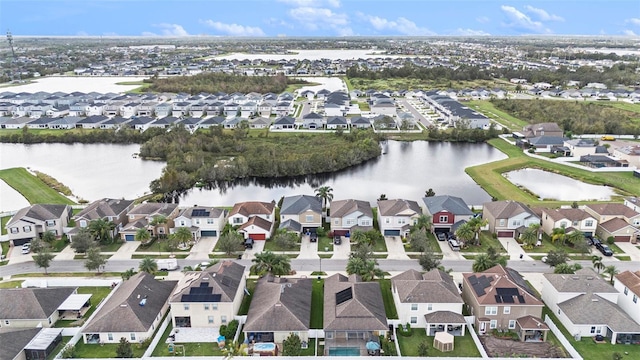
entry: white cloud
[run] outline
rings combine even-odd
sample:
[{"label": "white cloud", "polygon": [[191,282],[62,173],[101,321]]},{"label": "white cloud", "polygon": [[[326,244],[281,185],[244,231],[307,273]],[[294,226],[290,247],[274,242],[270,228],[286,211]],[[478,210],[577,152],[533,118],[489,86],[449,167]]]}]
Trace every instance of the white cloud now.
[{"label": "white cloud", "polygon": [[522,30],[526,30],[531,31],[538,33],[551,33],[550,29],[545,27],[542,22],[533,20],[528,16],[515,8],[515,7],[503,5],[502,4],[501,9],[507,17],[511,22],[504,25],[511,27]]},{"label": "white cloud", "polygon": [[526,11],[531,14],[535,14],[539,20],[544,22],[547,21],[564,21],[564,18],[554,14],[550,14],[546,11],[544,9],[538,8],[528,5],[526,5],[525,8]]},{"label": "white cloud", "polygon": [[490,19],[486,16],[481,16],[477,18],[476,17],[476,21],[480,23],[486,23],[490,22]]},{"label": "white cloud", "polygon": [[[161,23],[159,24],[154,24],[153,26],[161,29],[161,35],[166,36],[176,37],[189,36],[188,32],[180,25],[178,24]],[[144,32],[143,35],[145,34]],[[149,33],[152,34],[154,33]]]},{"label": "white cloud", "polygon": [[265,36],[264,32],[261,28],[257,27],[245,26],[237,24],[228,24],[216,21],[210,20],[206,20],[201,22],[218,31],[230,36]]},{"label": "white cloud", "polygon": [[640,18],[631,18],[626,20],[625,19],[625,23],[631,24],[635,25],[640,26]]},{"label": "white cloud", "polygon": [[488,36],[491,34],[484,31],[480,30],[458,28],[454,31],[452,35],[467,36]]},{"label": "white cloud", "polygon": [[282,3],[283,3],[297,7],[321,7],[326,5],[332,7],[337,8],[341,6],[340,0],[284,0],[277,0]]},{"label": "white cloud", "polygon": [[300,7],[289,10],[289,15],[296,21],[308,29],[313,31],[321,29],[331,29],[341,36],[346,36],[353,35],[353,31],[349,26],[350,23],[347,15],[343,13],[337,13],[327,8],[305,7]]},{"label": "white cloud", "polygon": [[639,36],[632,30],[623,30],[623,34],[627,36]]},{"label": "white cloud", "polygon": [[429,28],[420,27],[414,22],[401,16],[395,20],[390,20],[376,16],[361,14],[360,15],[378,31],[390,30],[404,35],[419,36],[436,35],[436,33],[428,29]]},{"label": "white cloud", "polygon": [[90,35],[85,31],[79,31],[74,35],[77,36],[82,37],[86,37]]},{"label": "white cloud", "polygon": [[152,32],[146,31],[144,33],[143,31],[141,35],[144,36],[152,37],[156,37],[159,35],[157,34]]}]

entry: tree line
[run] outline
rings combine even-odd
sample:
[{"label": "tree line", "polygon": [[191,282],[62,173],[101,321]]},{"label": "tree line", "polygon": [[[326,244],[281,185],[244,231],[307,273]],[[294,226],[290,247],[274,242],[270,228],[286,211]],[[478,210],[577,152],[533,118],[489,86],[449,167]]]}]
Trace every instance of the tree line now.
[{"label": "tree line", "polygon": [[215,93],[219,92],[230,93],[238,92],[245,93],[255,92],[263,94],[270,93],[280,94],[285,91],[288,85],[293,84],[300,84],[307,83],[305,80],[290,78],[280,74],[273,76],[246,76],[233,74],[217,73],[202,73],[192,76],[181,76],[165,78],[159,78],[155,77],[151,79],[152,84],[149,89],[150,91],[163,92],[197,94],[202,92],[207,93]]},{"label": "tree line", "polygon": [[97,143],[127,144],[136,143],[142,143],[162,133],[166,133],[166,129],[160,128],[150,128],[143,132],[131,128],[109,129],[93,129],[87,130],[83,129],[67,130],[54,130],[45,132],[38,130],[31,130],[25,125],[20,132],[4,133],[0,133],[0,143],[22,143],[26,144],[43,143],[65,143],[69,144],[76,143],[82,143],[86,144]]}]

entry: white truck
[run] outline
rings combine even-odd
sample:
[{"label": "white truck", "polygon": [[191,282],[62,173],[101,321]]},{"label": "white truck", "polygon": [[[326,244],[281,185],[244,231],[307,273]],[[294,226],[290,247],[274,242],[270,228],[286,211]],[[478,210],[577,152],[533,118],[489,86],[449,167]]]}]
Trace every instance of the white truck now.
[{"label": "white truck", "polygon": [[158,270],[165,271],[177,270],[179,268],[178,264],[177,259],[169,258],[171,259],[159,259],[157,260],[157,264]]}]

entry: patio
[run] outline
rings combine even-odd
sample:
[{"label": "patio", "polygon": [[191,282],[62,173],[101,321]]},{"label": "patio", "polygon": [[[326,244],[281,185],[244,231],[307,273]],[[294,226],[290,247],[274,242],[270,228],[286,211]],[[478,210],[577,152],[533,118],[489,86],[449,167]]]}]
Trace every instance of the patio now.
[{"label": "patio", "polygon": [[219,335],[219,328],[217,327],[205,328],[174,328],[171,333],[167,339],[167,343],[173,342],[174,343],[217,343]]}]

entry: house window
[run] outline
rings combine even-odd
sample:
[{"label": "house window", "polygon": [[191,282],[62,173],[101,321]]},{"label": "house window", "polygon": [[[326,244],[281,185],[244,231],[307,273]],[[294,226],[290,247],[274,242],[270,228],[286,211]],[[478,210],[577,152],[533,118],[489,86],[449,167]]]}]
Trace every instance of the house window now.
[{"label": "house window", "polygon": [[212,304],[212,310],[218,310],[218,305],[216,304]]},{"label": "house window", "polygon": [[362,220],[361,223],[362,226],[371,226],[371,221],[369,220]]},{"label": "house window", "polygon": [[335,225],[338,225],[339,223],[339,219],[335,219],[334,222]]},{"label": "house window", "polygon": [[593,225],[593,220],[586,220],[585,223],[585,227],[592,227]]},{"label": "house window", "polygon": [[210,306],[209,304],[204,304],[204,310],[209,310]]},{"label": "house window", "polygon": [[591,335],[592,334],[595,334],[596,331],[596,327],[594,326],[592,326],[590,330]]},{"label": "house window", "polygon": [[625,286],[623,291],[625,295],[628,295],[628,288]]},{"label": "house window", "polygon": [[28,226],[24,226],[23,229],[24,232],[30,232],[31,230],[31,226],[27,225]]},{"label": "house window", "polygon": [[226,324],[227,322],[227,318],[224,314],[222,317],[221,315],[221,322],[222,324]]},{"label": "house window", "polygon": [[418,304],[411,304],[411,310],[413,311],[417,311],[418,309]]},{"label": "house window", "polygon": [[513,222],[512,220],[512,225],[515,227],[519,227],[521,224],[521,220],[514,220]]},{"label": "house window", "polygon": [[190,308],[190,304],[183,304],[184,311],[185,310],[189,310]]},{"label": "house window", "polygon": [[129,215],[129,219],[132,220],[136,219],[135,218],[135,216],[133,215]]},{"label": "house window", "polygon": [[503,314],[510,314],[510,306],[505,306],[503,309]]},{"label": "house window", "polygon": [[389,224],[390,222],[390,218],[386,218],[385,221],[386,224]]},{"label": "house window", "polygon": [[499,226],[503,227],[504,225],[505,227],[505,219],[500,219],[499,222]]},{"label": "house window", "polygon": [[313,222],[314,216],[312,215],[306,215],[305,217],[305,221],[308,222]]},{"label": "house window", "polygon": [[85,220],[80,220],[80,227],[84,228],[85,227],[87,226],[87,221]]},{"label": "house window", "polygon": [[567,223],[566,221],[562,221],[561,223],[560,221],[560,226],[561,228],[565,228],[567,227]]},{"label": "house window", "polygon": [[633,298],[633,302],[636,303],[637,303],[638,299],[637,295],[634,294]]},{"label": "house window", "polygon": [[213,324],[214,322],[214,316],[208,316],[208,322],[209,324]]},{"label": "house window", "polygon": [[181,220],[180,222],[180,226],[183,227],[185,226],[185,221]]},{"label": "house window", "polygon": [[266,219],[269,220],[270,220],[270,215],[266,215]]},{"label": "house window", "polygon": [[497,327],[497,320],[491,320],[490,323],[490,329],[496,329]]},{"label": "house window", "polygon": [[572,226],[576,227],[579,226],[579,221],[573,221],[572,224]]},{"label": "house window", "polygon": [[416,324],[417,322],[417,317],[411,317],[410,319],[410,323],[412,324]]},{"label": "house window", "polygon": [[111,333],[109,333],[107,334],[108,338],[109,341],[113,341],[113,334]]},{"label": "house window", "polygon": [[237,218],[233,218],[233,223],[236,224],[241,224],[242,222],[242,218],[236,217]]},{"label": "house window", "polygon": [[498,308],[496,307],[485,307],[485,315],[497,315],[497,312]]},{"label": "house window", "polygon": [[19,232],[19,228],[17,227],[12,227],[10,230],[12,234],[17,234]]},{"label": "house window", "polygon": [[509,320],[508,328],[510,329],[514,329],[516,325],[516,320]]},{"label": "house window", "polygon": [[398,218],[397,221],[398,225],[399,223],[400,225],[405,223],[405,219],[403,218]]},{"label": "house window", "polygon": [[133,341],[137,340],[136,339],[136,334],[134,333],[130,333],[130,339]]},{"label": "house window", "polygon": [[448,216],[446,215],[443,215],[439,216],[439,221],[440,223],[444,223],[448,222]]},{"label": "house window", "polygon": [[429,311],[433,310],[433,304],[428,304],[427,306],[427,310]]},{"label": "house window", "polygon": [[214,219],[210,218],[207,219],[207,224],[214,224]]},{"label": "house window", "polygon": [[46,226],[55,226],[56,223],[55,220],[47,220],[46,222]]}]

